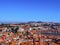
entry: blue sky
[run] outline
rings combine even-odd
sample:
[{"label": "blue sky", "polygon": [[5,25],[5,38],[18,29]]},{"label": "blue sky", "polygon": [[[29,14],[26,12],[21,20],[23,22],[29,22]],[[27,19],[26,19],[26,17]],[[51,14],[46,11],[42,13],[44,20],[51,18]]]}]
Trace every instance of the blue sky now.
[{"label": "blue sky", "polygon": [[26,21],[24,22],[29,21],[41,21],[54,22],[60,22],[60,0],[0,0],[0,22],[22,22]]}]

